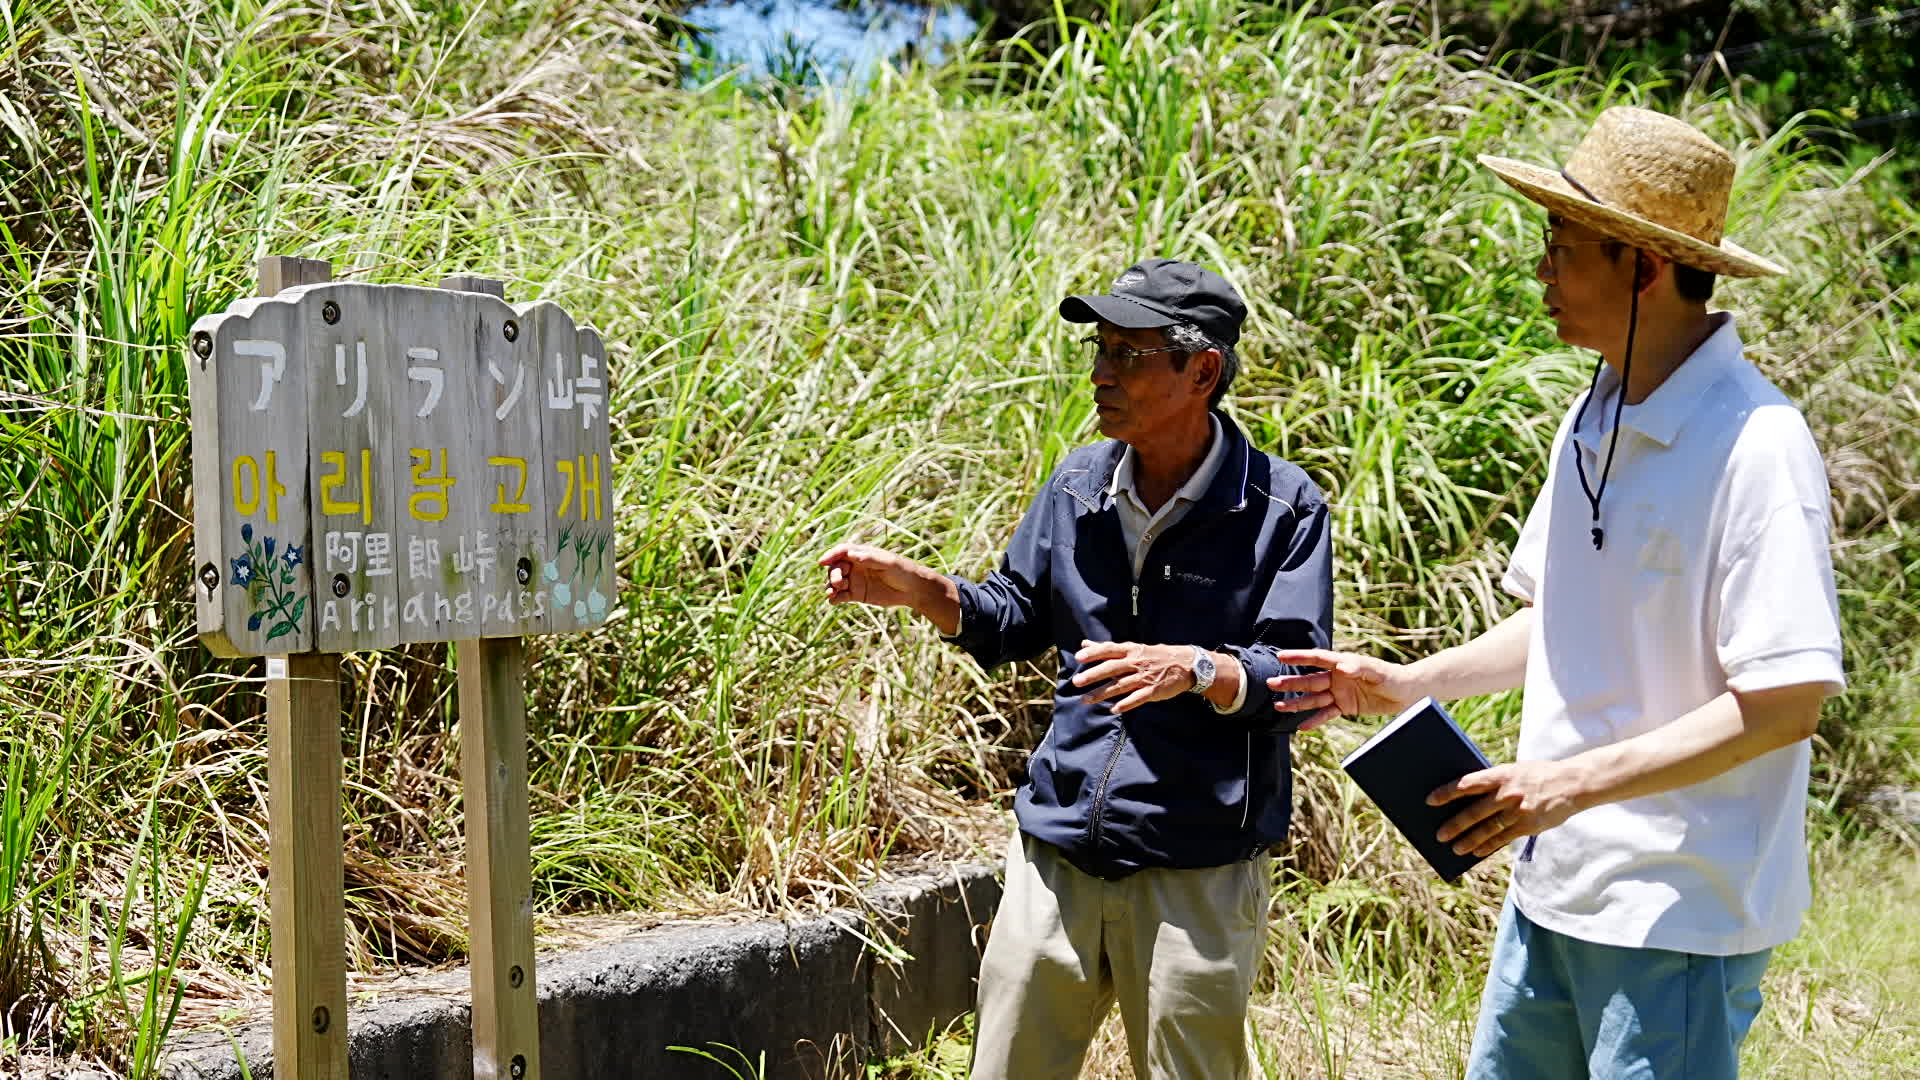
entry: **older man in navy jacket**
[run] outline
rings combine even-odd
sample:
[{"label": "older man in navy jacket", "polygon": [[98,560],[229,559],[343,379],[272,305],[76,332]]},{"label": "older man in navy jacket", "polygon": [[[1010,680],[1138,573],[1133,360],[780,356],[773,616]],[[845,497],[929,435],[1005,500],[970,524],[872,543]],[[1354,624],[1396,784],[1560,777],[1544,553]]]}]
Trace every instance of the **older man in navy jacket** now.
[{"label": "older man in navy jacket", "polygon": [[1249,1075],[1244,1018],[1263,939],[1268,896],[1266,850],[1286,835],[1291,803],[1288,714],[1276,713],[1267,680],[1283,671],[1273,650],[1326,645],[1331,625],[1330,541],[1324,496],[1298,467],[1256,450],[1217,406],[1235,375],[1244,303],[1224,278],[1191,263],[1153,258],[1126,270],[1106,295],[1070,296],[1059,305],[1064,319],[1097,325],[1088,343],[1102,443],[1074,450],[1046,482],[1018,527],[999,569],[980,583],[957,579],[877,547],[842,543],[824,556],[830,601],[912,607],[985,667],[1059,650],[1053,718],[1016,797],[1017,828],[1007,850],[1007,886],[982,963],[973,1077],[1036,1080],[1075,1077],[1096,1028],[1117,1000],[1138,1077],[1222,1078]]}]

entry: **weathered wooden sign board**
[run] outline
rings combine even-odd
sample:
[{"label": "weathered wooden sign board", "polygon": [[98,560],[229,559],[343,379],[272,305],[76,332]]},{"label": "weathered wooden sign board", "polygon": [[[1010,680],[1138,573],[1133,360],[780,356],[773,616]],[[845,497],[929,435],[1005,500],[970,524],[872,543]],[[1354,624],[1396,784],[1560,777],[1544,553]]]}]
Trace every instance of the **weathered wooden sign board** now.
[{"label": "weathered wooden sign board", "polygon": [[522,636],[583,631],[606,621],[614,595],[613,482],[605,350],[599,336],[550,303],[510,305],[486,278],[449,278],[438,289],[331,281],[324,262],[270,256],[260,262],[260,296],[195,322],[189,342],[198,627],[204,644],[221,656],[267,656],[275,1075],[283,1080],[345,1080],[347,1073],[342,857],[339,653],[421,642],[457,642],[471,937],[475,1076],[481,1080],[538,1078],[539,1054],[533,955]]},{"label": "weathered wooden sign board", "polygon": [[191,358],[198,625],[207,647],[229,656],[382,649],[408,643],[581,631],[604,622],[613,596],[612,485],[605,351],[598,335],[549,302],[513,306],[493,295],[397,285],[327,282],[238,303],[193,325]]}]

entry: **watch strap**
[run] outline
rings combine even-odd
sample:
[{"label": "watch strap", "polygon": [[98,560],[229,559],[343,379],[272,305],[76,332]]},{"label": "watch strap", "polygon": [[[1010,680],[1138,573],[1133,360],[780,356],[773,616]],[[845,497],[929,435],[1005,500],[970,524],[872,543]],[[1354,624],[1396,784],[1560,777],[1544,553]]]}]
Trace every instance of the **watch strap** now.
[{"label": "watch strap", "polygon": [[1197,645],[1192,647],[1193,651],[1192,668],[1194,683],[1190,689],[1191,693],[1202,694],[1209,689],[1215,678],[1215,666],[1205,651]]}]

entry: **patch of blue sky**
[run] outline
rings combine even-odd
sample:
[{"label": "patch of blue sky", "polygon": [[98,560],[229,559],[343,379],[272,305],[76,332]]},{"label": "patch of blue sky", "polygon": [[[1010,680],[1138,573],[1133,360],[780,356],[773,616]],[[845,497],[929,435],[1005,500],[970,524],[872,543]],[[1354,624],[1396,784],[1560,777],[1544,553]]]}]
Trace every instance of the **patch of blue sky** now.
[{"label": "patch of blue sky", "polygon": [[832,84],[859,84],[871,77],[876,65],[891,61],[911,48],[929,63],[941,63],[951,45],[972,36],[978,23],[962,8],[950,5],[938,6],[888,0],[842,6],[823,0],[705,0],[687,7],[682,18],[699,30],[700,48],[706,62],[722,69],[739,69],[752,78],[773,76]]}]

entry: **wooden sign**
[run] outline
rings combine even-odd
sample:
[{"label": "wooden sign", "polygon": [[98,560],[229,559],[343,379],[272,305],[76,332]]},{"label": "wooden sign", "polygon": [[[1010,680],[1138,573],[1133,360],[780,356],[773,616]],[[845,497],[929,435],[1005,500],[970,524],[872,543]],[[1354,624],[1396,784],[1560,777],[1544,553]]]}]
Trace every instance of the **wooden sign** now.
[{"label": "wooden sign", "polygon": [[523,634],[585,630],[606,620],[613,592],[613,500],[605,350],[598,336],[552,304],[508,305],[496,280],[457,276],[432,289],[333,282],[326,262],[271,255],[260,262],[260,296],[195,323],[191,338],[197,616],[203,642],[222,655],[292,654],[267,660],[274,1074],[290,1080],[348,1080],[341,831],[340,652],[430,641],[457,641],[471,929],[474,1075],[540,1080],[528,817]]},{"label": "wooden sign", "polygon": [[193,325],[189,361],[193,428],[197,626],[209,649],[229,656],[380,649],[402,644],[585,630],[605,622],[614,595],[613,484],[605,349],[598,335],[549,302],[515,305],[483,292],[325,281],[242,302]]}]

